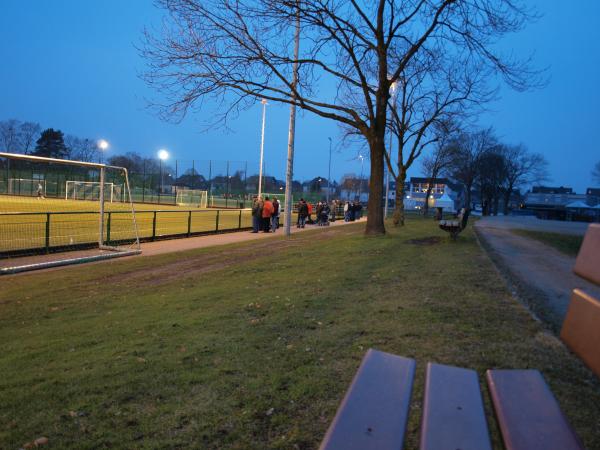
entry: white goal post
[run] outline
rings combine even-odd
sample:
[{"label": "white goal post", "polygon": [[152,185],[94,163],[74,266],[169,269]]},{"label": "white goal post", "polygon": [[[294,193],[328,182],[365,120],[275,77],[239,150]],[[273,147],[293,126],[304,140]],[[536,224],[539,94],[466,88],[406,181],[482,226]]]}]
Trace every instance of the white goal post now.
[{"label": "white goal post", "polygon": [[[0,194],[9,195],[0,199],[0,275],[12,274],[26,271],[107,259],[141,253],[138,229],[127,169],[109,165],[0,152],[0,188]],[[18,190],[20,184],[34,186],[37,194],[40,184],[45,185],[47,180],[49,198],[23,193],[15,195],[9,192]],[[99,181],[87,182],[67,180],[74,173]],[[26,172],[35,174],[31,179],[18,177]],[[66,197],[58,186],[62,186],[66,178]],[[73,200],[90,200],[83,202]],[[40,173],[39,179],[34,178]]]},{"label": "white goal post", "polygon": [[[100,198],[101,182],[91,182],[71,180],[67,180],[65,184],[65,199],[70,200],[87,200],[98,201]],[[113,202],[120,201],[122,196],[122,185],[116,185],[111,182],[104,182],[104,200],[108,202]]]},{"label": "white goal post", "polygon": [[25,195],[34,196],[38,194],[38,188],[41,184],[43,196],[46,196],[46,179],[36,179],[14,178],[8,178],[8,189],[7,193],[13,195]]},{"label": "white goal post", "polygon": [[207,208],[208,200],[208,191],[206,190],[184,189],[178,188],[176,196],[176,204],[179,206],[193,206],[205,209]]}]

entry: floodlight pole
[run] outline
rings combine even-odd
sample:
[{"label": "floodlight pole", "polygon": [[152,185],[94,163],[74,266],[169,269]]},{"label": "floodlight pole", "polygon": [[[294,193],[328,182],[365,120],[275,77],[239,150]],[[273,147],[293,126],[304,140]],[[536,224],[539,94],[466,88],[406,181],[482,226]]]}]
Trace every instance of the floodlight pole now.
[{"label": "floodlight pole", "polygon": [[331,158],[332,152],[331,154],[332,148],[332,138],[328,136],[329,142],[329,156],[328,177],[327,191],[326,200],[329,205],[330,196],[331,176]]},{"label": "floodlight pole", "polygon": [[264,149],[264,140],[265,130],[266,112],[267,100],[262,98],[261,102],[263,106],[262,124],[260,155],[259,179],[258,182],[258,195],[260,198],[262,191],[262,183],[263,171]]},{"label": "floodlight pole", "polygon": [[100,171],[100,187],[99,198],[100,206],[99,229],[99,248],[102,248],[104,245],[103,239],[104,235],[104,196],[105,174],[105,168],[101,166]]},{"label": "floodlight pole", "polygon": [[300,38],[300,10],[297,4],[296,19],[296,27],[293,70],[292,91],[292,103],[290,107],[290,116],[288,136],[288,149],[286,173],[285,201],[284,210],[284,235],[289,237],[291,234],[292,204],[293,184],[293,166],[294,156],[295,134],[296,107],[295,102],[297,98],[298,70],[298,65]]}]

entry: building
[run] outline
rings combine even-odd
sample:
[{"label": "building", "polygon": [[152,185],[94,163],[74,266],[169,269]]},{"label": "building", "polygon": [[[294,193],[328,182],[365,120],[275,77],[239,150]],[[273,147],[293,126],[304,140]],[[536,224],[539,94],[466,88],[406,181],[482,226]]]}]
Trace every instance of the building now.
[{"label": "building", "polygon": [[524,203],[524,207],[529,210],[533,211],[536,216],[541,219],[579,221],[599,221],[600,208],[596,207],[600,204],[600,189],[594,188],[590,188],[586,189],[586,194],[576,194],[571,187],[555,187],[537,186],[532,188],[532,191],[525,195]]},{"label": "building", "polygon": [[[462,200],[462,190],[459,185],[452,184],[447,178],[439,178],[411,177],[408,188],[405,192],[405,200],[404,198],[405,209],[415,209],[419,210],[423,209],[425,205],[426,200],[430,208],[441,207],[448,211],[456,211]],[[429,189],[429,199],[425,198]]]}]

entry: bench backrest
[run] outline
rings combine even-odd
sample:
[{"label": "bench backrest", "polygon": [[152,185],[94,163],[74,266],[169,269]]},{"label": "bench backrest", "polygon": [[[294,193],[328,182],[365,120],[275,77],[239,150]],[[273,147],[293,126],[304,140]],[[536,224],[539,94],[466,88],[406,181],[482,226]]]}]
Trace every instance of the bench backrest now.
[{"label": "bench backrest", "polygon": [[[572,295],[568,310],[562,327],[560,337],[571,350],[581,358],[596,375],[600,377],[600,300],[581,290],[575,289]],[[574,272],[583,278],[600,286],[600,224],[591,224],[588,228],[576,261]]]}]

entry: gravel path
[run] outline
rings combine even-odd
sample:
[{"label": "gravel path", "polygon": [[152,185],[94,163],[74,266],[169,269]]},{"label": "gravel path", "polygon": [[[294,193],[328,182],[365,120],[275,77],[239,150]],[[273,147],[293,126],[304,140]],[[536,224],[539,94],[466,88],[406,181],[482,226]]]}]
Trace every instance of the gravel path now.
[{"label": "gravel path", "polygon": [[[556,332],[560,330],[569,302],[572,290],[577,287],[600,296],[600,289],[575,275],[572,271],[576,259],[566,255],[553,248],[534,240],[513,234],[510,228],[524,228],[521,221],[514,221],[483,218],[475,223],[475,228],[482,243],[519,298],[531,309],[534,314]],[[560,232],[567,227],[557,229],[541,220],[544,231]],[[571,227],[572,230],[581,227]]]}]

